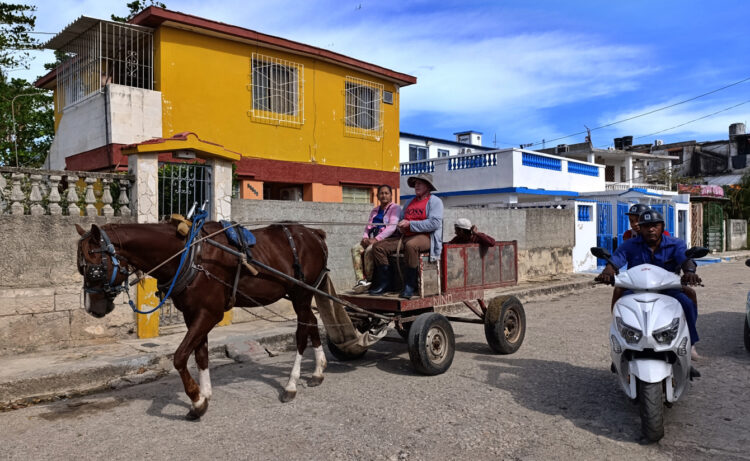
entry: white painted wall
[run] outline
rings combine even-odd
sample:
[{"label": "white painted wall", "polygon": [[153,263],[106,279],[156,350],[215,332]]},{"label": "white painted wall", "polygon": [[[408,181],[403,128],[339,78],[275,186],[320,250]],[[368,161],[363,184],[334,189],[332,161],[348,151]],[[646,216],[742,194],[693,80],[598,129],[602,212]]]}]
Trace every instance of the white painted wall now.
[{"label": "white painted wall", "polygon": [[[105,86],[105,92],[98,93],[64,110],[49,153],[47,167],[56,170],[65,170],[65,159],[70,156],[89,151],[106,145],[109,132],[109,143],[122,144],[131,144],[162,136],[161,96],[160,92],[112,84]],[[109,103],[105,103],[108,95]],[[109,110],[104,112],[108,104]]]},{"label": "white painted wall", "polygon": [[[514,202],[510,196],[516,193],[502,190],[510,188],[526,188],[535,190],[583,192],[600,191],[605,190],[604,166],[585,162],[571,160],[561,157],[516,149],[506,149],[475,154],[427,160],[425,164],[418,162],[402,163],[402,172],[418,165],[432,171],[433,181],[439,193],[445,193],[452,206],[471,204],[503,203]],[[523,152],[544,158],[559,160],[561,164],[561,171],[536,167],[523,164]],[[488,166],[460,169],[449,169],[455,162],[482,155],[487,160]],[[568,166],[571,162],[592,166],[598,169],[600,175],[594,176],[568,172]],[[400,187],[403,195],[409,195],[413,193],[407,184],[409,173],[401,176]],[[492,194],[487,193],[500,188]]]},{"label": "white painted wall", "polygon": [[[575,208],[575,242],[572,253],[573,265],[574,272],[580,272],[597,269],[597,260],[590,252],[590,248],[596,246],[597,242],[597,227],[596,204],[593,202],[574,202]],[[591,206],[590,221],[579,221],[579,206]]]}]

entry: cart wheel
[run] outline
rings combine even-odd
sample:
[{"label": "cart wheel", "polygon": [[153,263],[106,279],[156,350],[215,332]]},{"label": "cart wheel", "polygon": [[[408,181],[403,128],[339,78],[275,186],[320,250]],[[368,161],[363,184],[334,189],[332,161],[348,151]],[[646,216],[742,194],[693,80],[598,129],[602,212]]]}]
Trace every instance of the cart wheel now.
[{"label": "cart wheel", "polygon": [[492,299],[489,303],[485,317],[485,334],[488,344],[493,351],[500,354],[511,354],[517,351],[520,347],[524,338],[526,325],[525,312],[521,302],[514,296],[499,296]]},{"label": "cart wheel", "polygon": [[341,349],[334,343],[328,337],[326,341],[329,350],[333,357],[339,361],[349,361],[358,359],[364,356],[367,351],[366,348],[358,353],[352,353]]},{"label": "cart wheel", "polygon": [[403,328],[395,327],[394,328],[403,339],[408,340],[409,332],[414,322],[403,322],[402,327],[403,325]]},{"label": "cart wheel", "polygon": [[432,312],[419,315],[410,328],[407,340],[410,359],[417,372],[428,375],[435,375],[443,373],[451,366],[455,351],[455,336],[449,321],[443,315]]}]

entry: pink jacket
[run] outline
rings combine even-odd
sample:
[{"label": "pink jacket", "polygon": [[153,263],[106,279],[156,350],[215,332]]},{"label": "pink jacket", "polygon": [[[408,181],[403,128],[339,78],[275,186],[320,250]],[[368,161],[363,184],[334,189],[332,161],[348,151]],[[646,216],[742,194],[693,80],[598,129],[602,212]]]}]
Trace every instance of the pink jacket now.
[{"label": "pink jacket", "polygon": [[[380,241],[392,235],[397,227],[401,211],[401,206],[392,202],[386,208],[383,219],[386,226],[375,238]],[[371,224],[379,209],[379,206],[375,206],[371,212],[368,219],[368,224],[365,229],[363,234],[363,238],[369,238],[369,231],[375,227],[377,227]]]}]

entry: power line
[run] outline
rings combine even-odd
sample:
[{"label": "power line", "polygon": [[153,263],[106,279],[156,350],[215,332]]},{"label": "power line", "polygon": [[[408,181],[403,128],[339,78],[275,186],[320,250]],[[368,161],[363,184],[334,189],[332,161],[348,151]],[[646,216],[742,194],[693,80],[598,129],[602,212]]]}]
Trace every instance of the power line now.
[{"label": "power line", "polygon": [[[724,86],[699,95],[665,106],[646,112],[596,127],[590,129],[590,132],[608,127],[661,111],[678,106],[715,93],[740,84],[745,82],[750,81],[750,77],[748,77]],[[537,142],[531,146],[541,145],[540,144],[552,142],[587,133],[587,131],[582,131],[549,140],[545,139]]]},{"label": "power line", "polygon": [[661,130],[645,135],[634,137],[634,139],[638,139],[648,137],[668,131],[689,124],[718,114],[746,104],[750,103],[750,99],[743,102],[720,110],[683,123],[672,127]]}]

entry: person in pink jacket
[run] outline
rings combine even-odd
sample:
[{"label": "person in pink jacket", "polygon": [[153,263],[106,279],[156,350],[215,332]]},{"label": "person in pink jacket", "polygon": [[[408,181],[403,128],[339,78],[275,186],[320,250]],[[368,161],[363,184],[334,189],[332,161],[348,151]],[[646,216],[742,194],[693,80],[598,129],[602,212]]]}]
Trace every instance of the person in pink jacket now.
[{"label": "person in pink jacket", "polygon": [[370,213],[361,241],[352,248],[353,265],[357,282],[353,289],[356,293],[368,290],[372,280],[374,264],[372,252],[373,244],[390,236],[395,232],[401,211],[400,205],[392,202],[392,188],[385,184],[378,187],[377,197],[380,203]]}]

